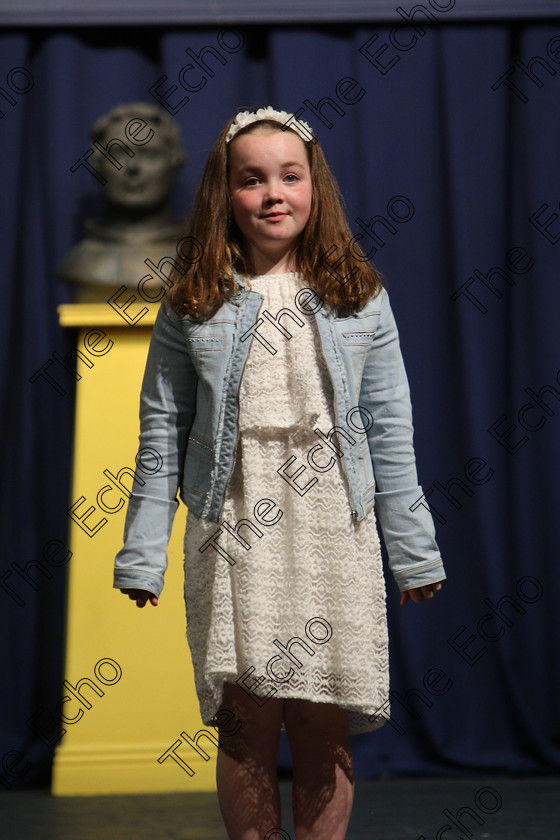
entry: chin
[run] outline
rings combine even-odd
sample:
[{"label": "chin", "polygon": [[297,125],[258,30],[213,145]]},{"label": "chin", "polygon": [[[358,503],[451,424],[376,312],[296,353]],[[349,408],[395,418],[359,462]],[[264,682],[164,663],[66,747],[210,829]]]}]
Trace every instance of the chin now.
[{"label": "chin", "polygon": [[144,196],[140,197],[140,196],[133,198],[129,196],[125,197],[118,197],[113,199],[113,203],[129,209],[149,209],[158,205],[159,201],[152,199],[148,199]]}]

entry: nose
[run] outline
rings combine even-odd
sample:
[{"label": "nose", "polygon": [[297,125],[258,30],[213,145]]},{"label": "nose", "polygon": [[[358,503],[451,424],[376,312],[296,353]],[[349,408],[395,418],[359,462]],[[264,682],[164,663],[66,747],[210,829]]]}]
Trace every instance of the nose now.
[{"label": "nose", "polygon": [[283,197],[282,186],[280,181],[276,179],[267,182],[267,188],[265,192],[264,199],[265,203],[269,204],[273,204],[281,201]]},{"label": "nose", "polygon": [[136,175],[140,172],[140,168],[137,154],[133,158],[128,158],[124,163],[124,169],[127,175]]}]

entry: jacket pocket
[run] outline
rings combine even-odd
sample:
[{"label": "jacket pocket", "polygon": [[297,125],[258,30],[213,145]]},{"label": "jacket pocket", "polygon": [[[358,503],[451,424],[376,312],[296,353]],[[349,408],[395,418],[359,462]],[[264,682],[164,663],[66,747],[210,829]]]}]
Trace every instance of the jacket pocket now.
[{"label": "jacket pocket", "polygon": [[209,387],[212,391],[216,388],[216,384],[223,381],[224,376],[232,346],[232,337],[224,323],[218,325],[210,324],[197,325],[196,329],[184,329],[183,336],[187,352],[192,361],[196,371],[199,377],[209,383]]},{"label": "jacket pocket", "polygon": [[223,335],[194,335],[192,336],[185,336],[184,339],[188,347],[191,352],[222,351],[226,349],[226,337]]},{"label": "jacket pocket", "polygon": [[375,335],[375,331],[348,331],[342,333],[343,346],[369,347],[370,346]]},{"label": "jacket pocket", "polygon": [[341,346],[345,348],[360,350],[366,350],[370,348],[376,334],[380,318],[380,312],[371,312],[367,313],[358,313],[357,315],[334,320],[334,327],[340,338]]}]

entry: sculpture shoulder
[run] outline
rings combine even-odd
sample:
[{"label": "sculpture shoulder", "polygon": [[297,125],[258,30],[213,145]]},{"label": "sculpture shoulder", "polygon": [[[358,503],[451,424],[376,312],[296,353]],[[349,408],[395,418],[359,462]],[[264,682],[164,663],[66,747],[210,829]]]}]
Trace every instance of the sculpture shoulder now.
[{"label": "sculpture shoulder", "polygon": [[148,235],[127,235],[120,237],[117,232],[99,224],[90,223],[86,236],[63,258],[57,273],[62,279],[75,283],[118,288],[123,285],[132,288],[136,288],[140,280],[151,272],[148,262],[158,266],[164,258],[177,259],[177,245],[184,231],[184,223],[177,220]]}]

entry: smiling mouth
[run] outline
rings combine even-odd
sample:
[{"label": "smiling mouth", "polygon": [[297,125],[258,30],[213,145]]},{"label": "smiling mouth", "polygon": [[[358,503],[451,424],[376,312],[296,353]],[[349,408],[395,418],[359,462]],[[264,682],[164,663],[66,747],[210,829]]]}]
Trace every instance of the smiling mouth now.
[{"label": "smiling mouth", "polygon": [[265,215],[263,218],[268,219],[279,219],[287,216],[289,214],[281,212],[276,212],[278,213],[273,213]]}]

